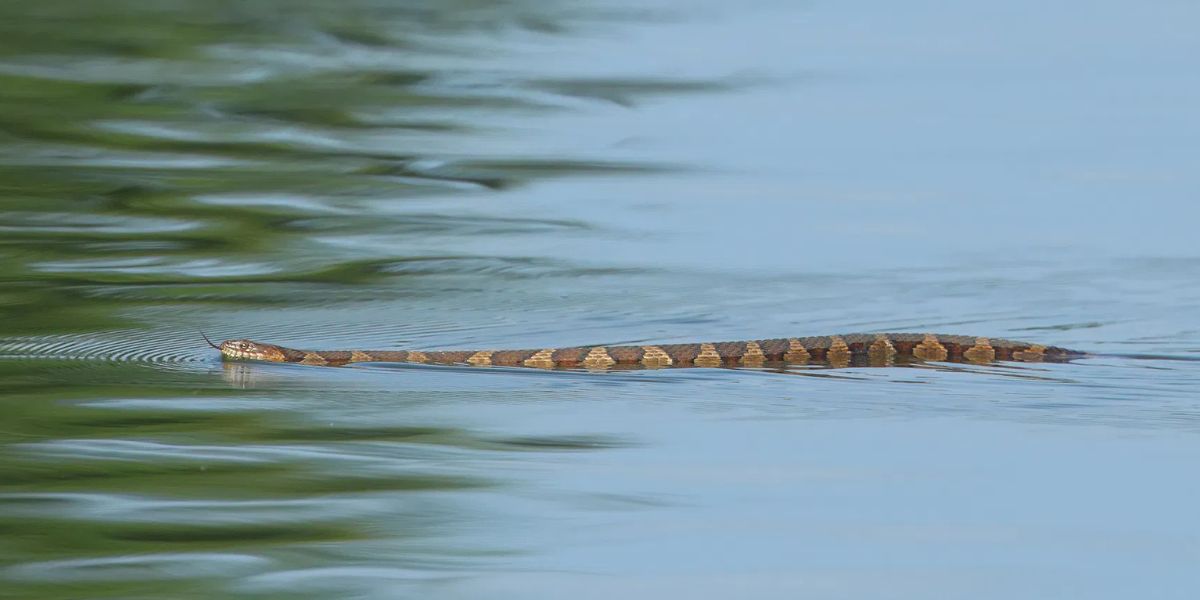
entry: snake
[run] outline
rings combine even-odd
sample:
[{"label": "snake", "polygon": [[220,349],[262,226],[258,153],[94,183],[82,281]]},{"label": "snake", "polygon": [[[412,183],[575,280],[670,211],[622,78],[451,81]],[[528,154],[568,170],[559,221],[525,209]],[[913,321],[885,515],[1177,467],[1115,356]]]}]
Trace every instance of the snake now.
[{"label": "snake", "polygon": [[1085,352],[1027,342],[974,336],[925,333],[854,333],[840,335],[719,342],[646,345],[584,346],[514,350],[301,350],[245,339],[225,340],[219,346],[205,337],[209,345],[219,350],[224,360],[243,360],[323,366],[340,366],[352,363],[376,362],[535,368],[605,370],[618,369],[767,367],[793,365],[809,365],[836,368],[860,366],[889,366],[928,361],[984,364],[999,361],[1039,362],[1063,362],[1088,356]]}]

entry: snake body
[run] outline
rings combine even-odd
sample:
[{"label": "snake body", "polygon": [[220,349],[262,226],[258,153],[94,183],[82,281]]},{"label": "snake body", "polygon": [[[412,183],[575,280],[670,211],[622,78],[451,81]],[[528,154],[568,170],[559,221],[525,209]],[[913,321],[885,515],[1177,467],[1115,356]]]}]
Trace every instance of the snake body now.
[{"label": "snake body", "polygon": [[388,362],[510,367],[608,369],[642,368],[727,367],[758,367],[789,364],[840,368],[854,366],[888,366],[918,361],[989,363],[994,361],[1061,362],[1086,356],[1083,352],[1026,342],[971,336],[909,333],[873,333],[724,342],[650,345],[592,346],[514,350],[455,350],[433,351],[403,350],[300,350],[242,339],[225,341],[218,347],[224,359],[255,360],[327,366],[338,366],[356,362]]}]

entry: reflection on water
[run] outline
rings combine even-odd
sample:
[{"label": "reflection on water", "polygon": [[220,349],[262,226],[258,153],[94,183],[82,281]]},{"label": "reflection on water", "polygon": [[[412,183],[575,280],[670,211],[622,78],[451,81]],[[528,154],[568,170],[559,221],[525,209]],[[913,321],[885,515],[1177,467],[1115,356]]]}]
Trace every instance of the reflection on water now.
[{"label": "reflection on water", "polygon": [[[445,597],[783,596],[1032,596],[1143,597],[1148,580],[1193,597],[1197,371],[1194,362],[1116,357],[1118,353],[1200,357],[1200,262],[1193,247],[1195,83],[1177,73],[1195,71],[1194,8],[979,7],[687,2],[393,2],[385,0],[143,3],[7,0],[0,10],[0,590],[15,598]],[[756,338],[886,330],[932,330],[1023,339],[1112,354],[1067,364],[921,365],[893,369],[701,370],[595,373],[366,365],[337,369],[221,362],[200,336],[249,337],[305,348],[535,347]]]},{"label": "reflection on water", "polygon": [[[516,2],[486,9],[439,2],[423,6],[351,3],[333,10],[315,3],[275,2],[213,10],[207,3],[185,2],[164,10],[124,1],[101,8],[69,3],[7,3],[4,29],[8,51],[0,57],[0,129],[8,136],[0,154],[4,279],[21,284],[5,286],[0,302],[11,311],[6,333],[36,334],[129,327],[119,314],[137,304],[178,303],[208,305],[283,296],[288,283],[364,284],[386,278],[397,262],[421,258],[410,245],[421,238],[516,234],[587,226],[580,222],[531,218],[487,219],[430,211],[420,215],[388,208],[407,198],[510,187],[538,177],[611,174],[649,170],[650,165],[514,155],[511,148],[462,150],[461,133],[487,127],[497,114],[544,110],[542,81],[476,81],[487,72],[470,63],[487,50],[470,46],[502,41],[500,31],[566,20],[553,6]],[[623,94],[636,96],[637,86],[624,85]],[[578,25],[593,22],[583,10]]]}]

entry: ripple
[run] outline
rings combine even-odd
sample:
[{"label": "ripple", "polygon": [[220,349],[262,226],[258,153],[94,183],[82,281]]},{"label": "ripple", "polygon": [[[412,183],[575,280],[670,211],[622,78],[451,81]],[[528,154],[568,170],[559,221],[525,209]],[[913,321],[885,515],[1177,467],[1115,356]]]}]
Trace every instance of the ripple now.
[{"label": "ripple", "polygon": [[49,441],[13,445],[12,448],[21,448],[44,457],[72,458],[90,461],[127,461],[157,463],[164,461],[210,463],[268,463],[289,455],[302,455],[306,453],[296,449],[286,448],[268,449],[232,448],[220,446],[181,445],[135,440],[62,439]]},{"label": "ripple", "polygon": [[686,93],[711,92],[727,91],[744,87],[747,82],[723,82],[704,79],[676,80],[658,78],[650,79],[580,78],[562,78],[558,79],[541,79],[529,81],[523,84],[531,89],[547,91],[563,95],[601,100],[628,107],[634,106],[639,98],[666,95],[675,96]]},{"label": "ripple", "polygon": [[[82,334],[66,334],[0,339],[0,359],[15,359],[102,361],[146,363],[190,363],[211,361],[213,355],[197,342],[191,344],[181,341],[180,337],[158,332],[152,333],[123,331],[119,332],[101,332]],[[199,334],[193,338],[199,340]]]},{"label": "ripple", "polygon": [[19,580],[57,582],[95,582],[141,580],[165,580],[222,577],[258,572],[270,566],[273,562],[257,555],[211,552],[194,552],[74,559],[24,563],[8,567],[4,572],[9,577]]},{"label": "ripple", "polygon": [[262,69],[230,69],[225,66],[199,61],[180,61],[148,58],[136,59],[121,57],[87,56],[67,56],[60,55],[51,57],[29,57],[22,60],[11,60],[0,62],[0,74],[62,81],[107,84],[119,83],[124,84],[154,85],[241,84],[263,79],[269,73]]},{"label": "ripple", "polygon": [[317,591],[336,591],[342,593],[356,589],[373,590],[384,584],[389,585],[434,581],[462,575],[454,571],[430,571],[425,564],[419,568],[407,568],[382,566],[345,566],[284,570],[253,575],[242,580],[241,585],[250,590],[258,591],[303,589]]},{"label": "ripple", "polygon": [[77,493],[13,493],[0,495],[0,503],[9,517],[15,516],[128,523],[159,523],[175,525],[233,525],[310,522],[330,519],[334,515],[339,519],[390,510],[391,506],[381,499],[368,496],[254,500],[198,499],[176,500],[117,494]]},{"label": "ripple", "polygon": [[197,223],[177,219],[125,216],[111,216],[98,214],[47,212],[38,213],[11,211],[0,213],[0,231],[11,235],[19,233],[78,233],[116,235],[181,232],[197,228]]}]

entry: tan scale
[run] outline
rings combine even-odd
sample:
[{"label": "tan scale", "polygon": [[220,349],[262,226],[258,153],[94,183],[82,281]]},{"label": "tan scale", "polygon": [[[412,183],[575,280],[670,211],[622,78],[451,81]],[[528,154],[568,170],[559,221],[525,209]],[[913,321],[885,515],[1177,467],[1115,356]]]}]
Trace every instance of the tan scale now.
[{"label": "tan scale", "polygon": [[766,358],[759,344],[755,341],[747,341],[745,352],[740,360],[742,365],[749,366],[760,366],[765,362]]},{"label": "tan scale", "polygon": [[600,346],[591,348],[591,349],[583,360],[581,365],[587,368],[606,368],[611,366],[617,362],[608,354],[606,347]]},{"label": "tan scale", "polygon": [[315,352],[309,352],[305,354],[304,359],[300,361],[300,364],[321,366],[328,364],[328,361]]},{"label": "tan scale", "polygon": [[467,359],[467,363],[477,366],[487,366],[491,365],[491,358],[495,351],[478,351]]},{"label": "tan scale", "polygon": [[807,363],[811,355],[799,340],[791,337],[788,341],[789,345],[789,349],[784,356],[785,361],[793,363]]},{"label": "tan scale", "polygon": [[874,342],[868,348],[868,357],[869,361],[872,366],[884,366],[892,364],[894,358],[897,352],[894,346],[888,338],[882,334],[878,334]]},{"label": "tan scale", "polygon": [[933,361],[945,361],[949,355],[947,348],[939,342],[935,336],[931,334],[926,334],[923,341],[912,349],[913,355],[917,359]]},{"label": "tan scale", "polygon": [[657,346],[643,346],[644,353],[641,362],[648,367],[662,367],[671,366],[673,362],[672,358],[663,350]]},{"label": "tan scale", "polygon": [[1034,344],[1027,349],[1022,351],[1013,352],[1013,360],[1031,362],[1039,362],[1043,360],[1045,355],[1045,346]]},{"label": "tan scale", "polygon": [[546,368],[552,368],[556,366],[552,358],[555,349],[543,349],[523,361],[522,364],[527,367]]},{"label": "tan scale", "polygon": [[992,347],[988,338],[981,337],[976,339],[975,344],[970,348],[963,352],[963,357],[972,362],[983,363],[989,363],[994,361],[996,354],[995,349]]},{"label": "tan scale", "polygon": [[371,356],[361,351],[356,350],[351,353],[350,362],[370,362],[374,360]]},{"label": "tan scale", "polygon": [[409,351],[406,358],[407,362],[412,362],[425,363],[429,361],[428,357],[425,353],[418,351]]},{"label": "tan scale", "polygon": [[831,366],[838,368],[842,368],[849,365],[852,356],[852,352],[844,339],[839,336],[831,336],[830,341],[830,346],[827,352],[827,360]]},{"label": "tan scale", "polygon": [[700,343],[700,351],[692,363],[699,367],[716,367],[722,364],[721,358],[715,347],[712,343]]}]

